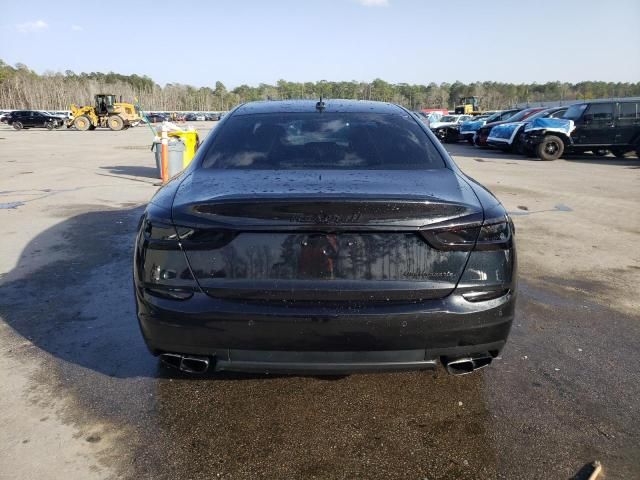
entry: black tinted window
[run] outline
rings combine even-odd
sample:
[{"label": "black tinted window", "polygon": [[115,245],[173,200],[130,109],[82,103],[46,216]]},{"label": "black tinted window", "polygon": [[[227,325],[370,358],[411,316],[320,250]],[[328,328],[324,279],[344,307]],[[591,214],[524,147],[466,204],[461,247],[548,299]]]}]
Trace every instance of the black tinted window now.
[{"label": "black tinted window", "polygon": [[587,119],[587,115],[591,120],[610,120],[612,117],[612,104],[608,103],[596,103],[590,105],[585,115],[585,119]]},{"label": "black tinted window", "polygon": [[563,118],[568,119],[572,119],[570,120],[577,121],[581,117],[584,111],[588,105],[586,104],[578,104],[576,105],[571,105],[567,110],[563,116]]},{"label": "black tinted window", "polygon": [[631,119],[640,118],[640,104],[637,103],[627,102],[619,104],[619,118],[624,119]]},{"label": "black tinted window", "polygon": [[224,124],[206,155],[202,166],[206,168],[229,169],[391,169],[395,170],[443,168],[445,164],[443,158],[416,121],[409,115],[354,113],[315,113],[278,113],[234,116]]},{"label": "black tinted window", "polygon": [[515,116],[515,115],[520,112],[514,111],[507,111],[509,112],[504,112],[501,116],[500,121],[505,120],[510,119],[510,118]]}]

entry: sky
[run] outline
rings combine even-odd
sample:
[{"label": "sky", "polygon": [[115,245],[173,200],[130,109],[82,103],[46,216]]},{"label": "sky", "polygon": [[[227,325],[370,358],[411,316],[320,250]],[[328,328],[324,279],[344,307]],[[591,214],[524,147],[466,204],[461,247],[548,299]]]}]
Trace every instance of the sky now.
[{"label": "sky", "polygon": [[393,83],[409,83],[493,81],[520,83],[591,80],[640,82],[640,0],[248,0],[173,1],[159,0],[101,1],[0,0],[0,58],[9,64],[24,63],[36,71],[111,71],[126,74],[148,75],[161,85],[171,82],[211,87],[220,80],[230,89],[242,84],[275,83],[279,78],[291,81],[370,81],[378,77]]}]

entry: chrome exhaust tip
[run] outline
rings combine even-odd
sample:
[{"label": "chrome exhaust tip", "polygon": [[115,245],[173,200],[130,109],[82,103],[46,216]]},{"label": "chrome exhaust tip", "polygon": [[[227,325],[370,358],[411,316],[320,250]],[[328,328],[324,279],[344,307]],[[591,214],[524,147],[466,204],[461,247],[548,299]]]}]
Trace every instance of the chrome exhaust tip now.
[{"label": "chrome exhaust tip", "polygon": [[182,357],[179,369],[184,372],[194,374],[204,374],[208,370],[210,361],[208,357],[202,356],[194,356],[186,355]]},{"label": "chrome exhaust tip", "polygon": [[185,355],[170,353],[162,353],[160,357],[161,362],[169,367],[174,368],[186,373],[195,374],[204,374],[208,369],[210,364],[210,360],[207,356]]},{"label": "chrome exhaust tip", "polygon": [[493,358],[489,355],[482,355],[475,357],[463,357],[445,361],[445,365],[448,373],[452,375],[465,375],[487,366],[492,362]]}]

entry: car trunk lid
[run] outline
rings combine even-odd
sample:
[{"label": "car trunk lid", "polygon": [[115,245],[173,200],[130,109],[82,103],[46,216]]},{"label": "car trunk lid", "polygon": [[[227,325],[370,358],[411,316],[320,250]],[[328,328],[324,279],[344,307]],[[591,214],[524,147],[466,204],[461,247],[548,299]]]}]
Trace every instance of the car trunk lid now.
[{"label": "car trunk lid", "polygon": [[430,246],[419,233],[421,228],[436,223],[481,214],[481,209],[475,195],[464,180],[448,169],[425,171],[360,171],[356,172],[298,171],[197,171],[182,183],[174,201],[173,219],[179,230],[183,247],[195,276],[204,291],[217,298],[278,302],[359,302],[419,301],[424,299],[444,297],[454,289],[464,267],[469,252],[438,250]]}]

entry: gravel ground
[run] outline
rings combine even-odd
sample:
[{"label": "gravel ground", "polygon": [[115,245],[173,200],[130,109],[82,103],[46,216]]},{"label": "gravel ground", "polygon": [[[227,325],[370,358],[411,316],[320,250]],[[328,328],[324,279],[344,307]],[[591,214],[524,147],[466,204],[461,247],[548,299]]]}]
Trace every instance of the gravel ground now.
[{"label": "gravel ground", "polygon": [[[145,350],[135,318],[130,279],[133,233],[144,204],[157,188],[149,130],[139,127],[120,132],[16,131],[0,126],[0,217],[3,233],[0,250],[0,478],[98,479],[105,478],[311,478],[504,479],[573,478],[591,460],[602,460],[607,478],[640,478],[640,350],[640,307],[637,286],[640,282],[640,161],[633,156],[623,160],[583,156],[547,163],[457,144],[447,147],[463,170],[493,190],[513,214],[517,230],[520,266],[520,284],[516,322],[502,358],[489,368],[465,377],[451,377],[442,371],[333,377],[218,375],[190,378],[163,369]],[[196,125],[204,135],[213,124],[199,121]]]}]

